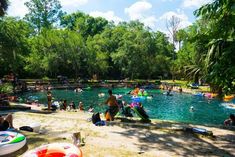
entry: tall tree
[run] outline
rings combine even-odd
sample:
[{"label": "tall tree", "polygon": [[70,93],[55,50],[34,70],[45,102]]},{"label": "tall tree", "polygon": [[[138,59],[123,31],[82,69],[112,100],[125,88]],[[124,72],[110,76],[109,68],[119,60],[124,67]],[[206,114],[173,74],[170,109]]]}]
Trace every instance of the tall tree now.
[{"label": "tall tree", "polygon": [[234,30],[235,22],[235,0],[215,0],[211,3],[203,6],[195,11],[195,15],[206,21],[210,21],[207,26],[208,30],[206,33],[210,36],[210,40],[208,44],[209,46],[209,50],[206,57],[206,63],[208,76],[207,77],[213,86],[217,88],[220,94],[224,91],[226,93],[230,92],[234,86],[232,83],[235,79],[235,57],[234,53],[235,49],[235,28]]},{"label": "tall tree", "polygon": [[7,9],[9,4],[9,1],[7,0],[0,0],[0,17],[5,15]]},{"label": "tall tree", "polygon": [[84,38],[86,38],[89,36],[94,36],[97,34],[103,33],[101,32],[104,31],[107,26],[109,26],[109,22],[105,19],[100,17],[96,18],[90,16],[78,11],[78,12],[63,16],[61,22],[62,26],[70,30],[72,30],[81,33]]},{"label": "tall tree", "polygon": [[[177,36],[176,36],[179,29],[180,21],[180,19],[178,17],[174,16],[171,17],[171,18],[166,21],[166,26],[171,36],[173,45],[176,46]],[[174,60],[175,58],[175,54],[172,55],[174,55],[173,58]]]},{"label": "tall tree", "polygon": [[62,10],[61,9],[61,5],[59,1],[57,0],[31,0],[27,2],[24,4],[28,7],[29,13],[25,15],[25,19],[30,22],[37,32],[40,32],[42,29],[43,28],[49,29],[53,27],[53,25],[56,25],[63,14]]},{"label": "tall tree", "polygon": [[0,67],[0,74],[4,74],[10,70],[14,70],[15,72],[22,73],[23,68],[21,67],[25,66],[24,63],[24,57],[30,52],[28,48],[28,38],[29,38],[32,31],[31,30],[29,26],[29,24],[22,20],[19,20],[15,18],[7,17],[3,17],[5,18],[0,19]]},{"label": "tall tree", "polygon": [[86,59],[86,51],[84,46],[83,39],[81,35],[68,30],[43,30],[41,34],[35,37],[30,40],[31,51],[30,55],[26,58],[27,66],[24,68],[29,72],[30,72],[36,76],[46,76],[55,77],[60,74],[76,77],[78,76],[81,69],[81,65],[84,59]]}]

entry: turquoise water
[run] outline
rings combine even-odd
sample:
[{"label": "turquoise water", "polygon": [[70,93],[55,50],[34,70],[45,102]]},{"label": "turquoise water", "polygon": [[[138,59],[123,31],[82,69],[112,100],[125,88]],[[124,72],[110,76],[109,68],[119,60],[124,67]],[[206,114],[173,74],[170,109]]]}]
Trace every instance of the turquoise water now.
[{"label": "turquoise water", "polygon": [[[149,116],[153,119],[170,120],[178,122],[190,123],[195,124],[214,124],[216,125],[223,124],[223,122],[231,113],[235,113],[235,110],[226,108],[223,106],[221,101],[214,99],[213,100],[202,97],[194,96],[190,94],[182,94],[173,92],[173,96],[167,96],[163,94],[159,94],[159,91],[155,90],[146,90],[151,95],[153,95],[153,99],[141,101],[145,109]],[[95,109],[95,111],[104,112],[106,108],[106,104],[105,106],[104,103],[108,96],[106,88],[94,88],[94,89],[80,93],[76,93],[72,90],[53,90],[52,94],[55,100],[66,99],[68,104],[72,101],[74,101],[76,105],[81,101],[83,102],[86,110],[91,104]],[[114,94],[122,94],[124,98],[121,98],[131,104],[131,96],[126,94],[126,93],[132,89],[126,88],[114,88],[113,91]],[[30,96],[37,96],[40,103],[47,104],[46,92],[38,92],[36,93],[26,93],[21,97],[26,98]],[[98,97],[98,93],[105,93],[105,96],[101,98]],[[192,105],[196,111],[190,112],[189,110]]]}]

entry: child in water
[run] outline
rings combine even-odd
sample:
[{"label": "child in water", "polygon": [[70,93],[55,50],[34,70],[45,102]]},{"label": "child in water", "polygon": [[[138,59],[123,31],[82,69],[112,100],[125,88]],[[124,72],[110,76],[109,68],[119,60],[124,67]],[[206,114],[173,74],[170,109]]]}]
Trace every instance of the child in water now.
[{"label": "child in water", "polygon": [[224,125],[227,126],[235,126],[235,115],[234,114],[230,114],[229,119],[227,119],[224,121]]},{"label": "child in water", "polygon": [[84,111],[83,104],[82,102],[79,102],[79,109],[80,111]]},{"label": "child in water", "polygon": [[89,112],[93,113],[94,111],[94,109],[92,105],[91,105],[88,110],[88,112]]},{"label": "child in water", "polygon": [[194,112],[194,107],[192,105],[190,108],[190,112]]}]

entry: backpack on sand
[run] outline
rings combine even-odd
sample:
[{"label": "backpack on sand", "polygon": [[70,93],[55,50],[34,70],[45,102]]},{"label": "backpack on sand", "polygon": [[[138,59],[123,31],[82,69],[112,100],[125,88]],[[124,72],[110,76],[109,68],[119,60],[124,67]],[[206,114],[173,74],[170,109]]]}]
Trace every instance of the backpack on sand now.
[{"label": "backpack on sand", "polygon": [[94,113],[92,116],[92,123],[94,124],[100,121],[101,121],[100,115],[99,111],[98,113]]}]

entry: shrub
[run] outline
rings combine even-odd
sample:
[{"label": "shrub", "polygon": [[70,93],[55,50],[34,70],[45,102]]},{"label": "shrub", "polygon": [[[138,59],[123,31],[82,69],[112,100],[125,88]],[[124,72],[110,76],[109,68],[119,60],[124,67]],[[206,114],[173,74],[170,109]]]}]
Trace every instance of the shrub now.
[{"label": "shrub", "polygon": [[3,83],[5,84],[1,84],[0,87],[0,93],[8,94],[13,93],[13,86],[9,83]]}]

